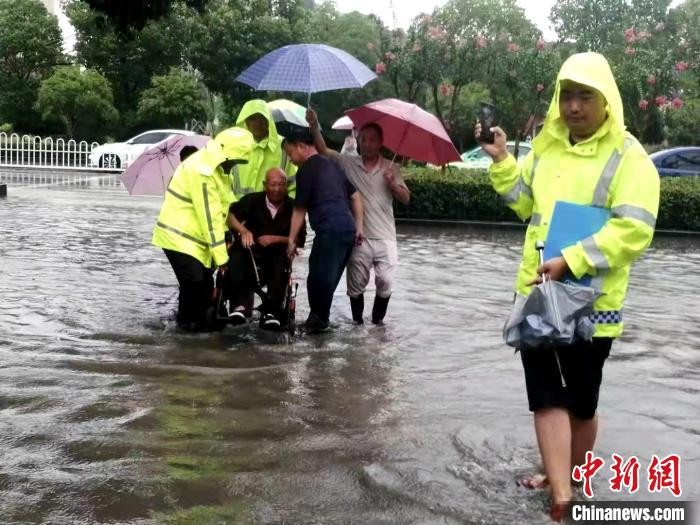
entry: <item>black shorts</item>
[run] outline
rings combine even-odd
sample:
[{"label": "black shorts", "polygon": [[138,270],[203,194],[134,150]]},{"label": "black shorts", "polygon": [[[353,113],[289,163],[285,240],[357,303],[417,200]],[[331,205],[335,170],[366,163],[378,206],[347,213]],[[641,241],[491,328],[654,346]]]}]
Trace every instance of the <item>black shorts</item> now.
[{"label": "black shorts", "polygon": [[594,338],[592,342],[580,341],[571,346],[561,347],[557,350],[566,387],[562,386],[562,381],[554,350],[547,348],[528,348],[520,351],[524,369],[529,406],[530,411],[534,412],[541,409],[558,407],[568,409],[571,414],[580,419],[592,419],[596,413],[604,363],[609,355],[613,338]]}]

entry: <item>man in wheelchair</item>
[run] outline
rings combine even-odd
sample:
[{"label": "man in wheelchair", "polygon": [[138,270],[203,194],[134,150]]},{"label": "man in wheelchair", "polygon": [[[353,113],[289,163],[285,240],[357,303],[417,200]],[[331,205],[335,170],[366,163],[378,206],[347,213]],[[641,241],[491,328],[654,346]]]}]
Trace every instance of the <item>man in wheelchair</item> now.
[{"label": "man in wheelchair", "polygon": [[[253,293],[257,291],[263,298],[263,303],[258,309],[261,313],[261,324],[263,328],[275,330],[286,322],[284,307],[289,279],[290,263],[286,252],[294,202],[287,194],[287,178],[285,172],[279,168],[272,168],[265,174],[264,191],[247,194],[230,206],[227,223],[235,238],[229,250],[229,269],[226,289],[229,302],[229,319],[234,324],[242,324],[252,315]],[[303,246],[306,233],[304,224],[296,240],[297,246]],[[261,293],[262,286],[267,286],[267,293]]]}]

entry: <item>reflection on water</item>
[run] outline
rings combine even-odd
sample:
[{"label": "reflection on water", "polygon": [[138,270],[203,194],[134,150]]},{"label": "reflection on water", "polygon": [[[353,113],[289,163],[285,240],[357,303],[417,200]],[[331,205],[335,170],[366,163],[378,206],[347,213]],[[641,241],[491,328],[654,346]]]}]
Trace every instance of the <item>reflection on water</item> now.
[{"label": "reflection on water", "polygon": [[[386,327],[353,327],[342,284],[332,314],[336,328],[332,334],[291,339],[253,329],[228,329],[221,334],[192,336],[178,333],[171,318],[176,296],[175,280],[163,254],[149,245],[151,227],[159,207],[159,199],[127,197],[115,178],[83,176],[88,184],[10,181],[9,197],[0,202],[0,298],[0,523],[165,523],[188,524],[248,523],[546,523],[544,495],[518,491],[514,478],[536,466],[537,455],[518,357],[501,344],[500,332],[509,304],[523,230],[400,226],[400,269]],[[660,238],[635,269],[626,310],[627,332],[613,348],[602,392],[600,454],[638,455],[644,466],[652,454],[682,454],[684,499],[698,499],[700,432],[698,413],[700,319],[695,291],[700,267],[700,242],[694,238]],[[600,498],[613,499],[604,478],[594,485]],[[304,318],[308,306],[301,286],[298,316]],[[305,255],[294,267],[300,279],[307,273]],[[632,498],[649,499],[642,490]]]}]

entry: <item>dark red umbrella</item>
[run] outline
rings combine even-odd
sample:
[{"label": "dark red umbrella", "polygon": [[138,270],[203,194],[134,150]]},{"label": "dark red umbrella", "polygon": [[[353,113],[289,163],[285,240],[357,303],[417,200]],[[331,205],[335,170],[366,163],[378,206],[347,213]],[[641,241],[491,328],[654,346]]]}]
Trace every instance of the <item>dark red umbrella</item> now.
[{"label": "dark red umbrella", "polygon": [[397,99],[390,98],[370,103],[353,110],[347,111],[346,115],[353,121],[356,129],[361,129],[365,124],[376,123],[382,128],[384,146],[398,155],[437,165],[442,165],[455,161],[461,161],[460,156],[453,144],[441,122],[435,116],[416,105],[407,103]]}]

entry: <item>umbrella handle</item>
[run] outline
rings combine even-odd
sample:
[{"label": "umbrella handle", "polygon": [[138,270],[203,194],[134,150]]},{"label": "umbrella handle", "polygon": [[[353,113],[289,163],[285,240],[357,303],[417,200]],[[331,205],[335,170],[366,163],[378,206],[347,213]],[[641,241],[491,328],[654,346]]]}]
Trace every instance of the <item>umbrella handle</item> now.
[{"label": "umbrella handle", "polygon": [[[561,320],[555,293],[551,289],[551,279],[549,279],[550,287],[549,293],[546,293],[552,307],[553,313],[556,318],[557,327],[561,325]],[[535,247],[539,254],[540,265],[544,265],[544,254],[543,254],[545,245],[544,241],[538,240]],[[548,281],[545,273],[542,273],[542,280],[544,286]],[[562,377],[562,383],[563,381],[563,375]]]},{"label": "umbrella handle", "polygon": [[[543,241],[539,240],[536,243],[535,247],[539,254],[539,259],[540,265],[541,267],[544,263],[544,256],[543,254],[545,245]],[[546,274],[542,274],[543,283],[546,282]]]},{"label": "umbrella handle", "polygon": [[[406,137],[408,129],[408,124],[407,124],[404,129],[401,139],[397,148],[397,151],[400,150]],[[398,152],[394,152],[394,156],[392,160],[392,164],[394,162]]]},{"label": "umbrella handle", "polygon": [[308,92],[307,95],[307,109],[309,109],[311,108],[310,104],[311,96],[311,92]]}]

